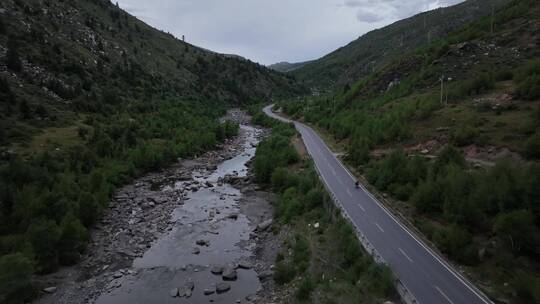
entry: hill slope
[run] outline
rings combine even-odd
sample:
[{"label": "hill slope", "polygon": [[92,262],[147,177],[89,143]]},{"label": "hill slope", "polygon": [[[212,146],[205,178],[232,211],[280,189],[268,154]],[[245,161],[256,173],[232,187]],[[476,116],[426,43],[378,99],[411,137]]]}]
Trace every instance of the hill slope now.
[{"label": "hill slope", "polygon": [[[25,100],[30,108],[44,110],[51,116],[61,116],[60,111],[91,111],[117,103],[122,103],[131,98],[140,99],[145,94],[158,93],[184,98],[221,102],[242,103],[293,93],[296,89],[291,80],[264,67],[239,58],[213,53],[180,41],[171,35],[153,29],[105,0],[48,1],[26,0],[2,1],[0,33],[0,71],[2,79],[10,86],[15,99]],[[18,114],[14,105],[10,110],[4,101],[0,106],[3,120],[10,120],[9,126],[17,126],[19,119],[10,119]]]},{"label": "hill slope", "polygon": [[304,81],[310,87],[321,89],[336,87],[340,88],[383,66],[391,60],[404,53],[415,49],[419,46],[446,35],[452,31],[477,18],[491,13],[492,5],[499,6],[509,2],[508,0],[470,0],[463,3],[453,6],[422,13],[407,19],[401,20],[383,28],[369,32],[356,40],[341,48],[292,72],[298,79]]},{"label": "hill slope", "polygon": [[217,54],[185,43],[168,34],[153,29],[105,0],[44,1],[40,0],[6,0],[0,2],[0,303],[26,303],[34,294],[31,284],[33,273],[53,272],[61,265],[77,263],[89,239],[88,229],[100,218],[117,186],[125,183],[142,172],[158,169],[177,160],[206,151],[236,133],[238,127],[228,123],[220,123],[217,118],[231,105],[293,95],[300,92],[291,78],[235,56]]},{"label": "hill slope", "polygon": [[281,62],[273,64],[268,66],[268,68],[281,72],[290,72],[298,69],[310,63],[312,61],[308,61],[304,62],[294,63],[285,62]]},{"label": "hill slope", "polygon": [[388,206],[401,214],[444,254],[461,268],[493,299],[502,303],[540,303],[540,204],[540,2],[532,0],[515,0],[495,14],[496,29],[492,34],[490,17],[481,18],[450,34],[393,60],[381,68],[360,79],[347,90],[339,90],[326,96],[281,102],[284,111],[319,127],[334,146],[343,151],[350,166]]}]

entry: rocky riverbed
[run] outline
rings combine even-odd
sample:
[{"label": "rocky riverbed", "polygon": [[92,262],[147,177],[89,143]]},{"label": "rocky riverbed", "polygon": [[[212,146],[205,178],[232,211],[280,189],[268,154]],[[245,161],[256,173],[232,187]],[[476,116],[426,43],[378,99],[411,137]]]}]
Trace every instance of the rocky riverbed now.
[{"label": "rocky riverbed", "polygon": [[239,135],[221,145],[217,150],[208,152],[192,160],[185,160],[165,170],[146,175],[119,189],[110,204],[110,208],[99,225],[92,232],[92,240],[86,254],[78,265],[61,269],[57,273],[40,278],[45,294],[36,303],[103,303],[265,303],[276,301],[272,277],[274,260],[281,243],[280,235],[271,234],[272,218],[271,194],[260,190],[254,182],[249,166],[257,145],[266,131],[249,125],[249,117],[240,111],[230,111],[226,117],[241,124]]}]

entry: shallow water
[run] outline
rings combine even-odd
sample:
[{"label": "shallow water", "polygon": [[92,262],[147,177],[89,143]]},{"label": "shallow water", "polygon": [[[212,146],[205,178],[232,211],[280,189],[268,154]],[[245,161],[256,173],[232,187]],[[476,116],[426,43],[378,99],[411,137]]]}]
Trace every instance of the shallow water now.
[{"label": "shallow water", "polygon": [[[249,126],[241,125],[245,141],[235,157],[220,163],[215,171],[196,171],[192,173],[193,179],[203,185],[196,191],[188,191],[185,203],[174,210],[172,216],[173,228],[153,243],[143,256],[133,261],[133,272],[115,280],[110,283],[111,291],[103,294],[97,300],[97,304],[128,303],[206,303],[212,299],[214,303],[233,303],[239,300],[243,303],[247,303],[246,296],[255,294],[261,286],[254,270],[237,269],[238,280],[226,282],[231,285],[231,290],[223,294],[204,295],[203,290],[223,281],[221,276],[212,274],[209,269],[213,265],[225,266],[234,264],[251,256],[255,244],[250,239],[250,234],[255,227],[239,209],[238,202],[242,195],[239,190],[226,183],[217,182],[228,174],[246,177],[247,171],[246,163],[254,156],[260,130]],[[194,282],[195,286],[191,298],[174,298],[169,295],[169,291],[174,288],[180,288],[188,281]],[[194,181],[177,181],[174,187],[183,187],[187,183],[192,185]],[[197,240],[208,240],[208,246],[195,245]],[[201,252],[194,255],[193,248],[198,248]],[[203,186],[209,181],[214,187]]]}]

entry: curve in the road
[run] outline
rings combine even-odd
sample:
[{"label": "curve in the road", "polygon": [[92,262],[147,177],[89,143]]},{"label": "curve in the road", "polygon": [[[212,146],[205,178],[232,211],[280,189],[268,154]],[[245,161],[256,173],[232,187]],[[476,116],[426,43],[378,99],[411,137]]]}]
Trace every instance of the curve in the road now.
[{"label": "curve in the road", "polygon": [[356,180],[339,160],[335,156],[316,132],[305,124],[287,119],[272,112],[272,105],[264,107],[265,114],[271,117],[287,123],[293,123],[302,137],[308,152],[312,158],[319,173],[326,186],[340,206],[344,214],[367,241],[361,240],[363,244],[369,243],[385,263],[389,265],[399,280],[413,296],[417,303],[428,304],[489,304],[493,303],[487,297],[459,273],[397,219],[364,187],[357,188],[354,184]]}]

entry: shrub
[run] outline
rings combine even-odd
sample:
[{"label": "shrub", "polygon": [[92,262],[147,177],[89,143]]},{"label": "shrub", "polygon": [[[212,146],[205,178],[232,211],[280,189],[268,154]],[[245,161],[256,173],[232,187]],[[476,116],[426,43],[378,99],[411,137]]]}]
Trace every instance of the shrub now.
[{"label": "shrub", "polygon": [[464,97],[481,94],[481,93],[485,92],[494,88],[494,79],[488,74],[480,74],[473,78],[463,81],[454,88],[451,95],[456,98]]},{"label": "shrub", "polygon": [[524,210],[517,210],[507,213],[501,214],[497,217],[493,226],[493,231],[503,239],[506,243],[514,252],[518,252],[522,250],[532,252],[537,252],[538,248],[540,245],[540,231],[535,223],[535,216],[530,211]]},{"label": "shrub", "polygon": [[540,98],[540,75],[532,75],[527,78],[518,84],[516,91],[518,97],[527,100],[535,100]]},{"label": "shrub", "polygon": [[452,132],[451,137],[451,138],[455,145],[460,146],[464,146],[472,143],[477,136],[477,130],[469,126],[465,125],[466,126],[460,126]]},{"label": "shrub", "polygon": [[540,278],[530,274],[525,273],[521,271],[516,274],[516,275],[512,282],[512,285],[515,286],[517,292],[519,296],[523,299],[528,300],[525,302],[536,303],[540,303]]},{"label": "shrub", "polygon": [[297,269],[299,273],[305,272],[309,266],[310,260],[310,255],[311,255],[308,241],[304,236],[300,235],[296,235],[295,240],[293,247],[293,262]]},{"label": "shrub", "polygon": [[58,263],[58,251],[57,246],[61,236],[61,232],[55,222],[53,221],[42,219],[37,219],[29,227],[27,231],[27,237],[31,244],[38,263],[38,271],[45,273],[56,270]]},{"label": "shrub", "polygon": [[540,132],[537,132],[537,133],[531,136],[526,140],[525,145],[525,151],[524,149],[525,155],[529,158],[536,159],[540,158]]},{"label": "shrub", "polygon": [[309,191],[305,197],[306,206],[310,209],[314,209],[323,205],[323,199],[324,201],[323,193],[321,190],[314,188],[310,190]]},{"label": "shrub", "polygon": [[78,261],[81,253],[84,251],[88,237],[86,229],[76,217],[69,213],[62,221],[60,227],[61,231],[61,235],[58,246],[60,260],[62,264],[70,265]]},{"label": "shrub", "polygon": [[79,198],[79,217],[84,225],[88,227],[95,223],[99,216],[100,212],[100,207],[98,203],[93,195],[87,192],[82,192]]},{"label": "shrub", "polygon": [[495,80],[498,81],[512,80],[514,77],[514,73],[510,70],[500,70],[502,71],[498,71],[495,75]]},{"label": "shrub", "polygon": [[315,289],[315,284],[311,278],[307,277],[302,280],[297,289],[295,293],[295,297],[300,301],[307,301],[310,299],[312,291]]},{"label": "shrub", "polygon": [[290,222],[294,217],[301,215],[304,211],[304,206],[301,202],[298,197],[296,188],[288,188],[281,196],[279,200],[278,207],[276,211],[277,213],[277,217],[281,219],[286,223]]},{"label": "shrub", "polygon": [[296,271],[294,266],[284,262],[277,262],[275,268],[274,279],[277,284],[282,285],[286,284],[292,281],[296,275]]},{"label": "shrub", "polygon": [[442,209],[440,198],[441,189],[437,183],[431,180],[424,182],[420,184],[412,195],[411,200],[417,210],[422,213],[433,213],[440,212]]},{"label": "shrub", "polygon": [[374,263],[368,268],[369,283],[368,287],[371,291],[375,293],[386,297],[396,295],[396,290],[394,284],[394,277],[391,270],[388,266]]},{"label": "shrub", "polygon": [[28,292],[31,287],[31,281],[33,270],[33,266],[31,261],[23,255],[19,253],[5,255],[0,257],[0,302],[5,303],[21,303],[26,302],[27,299],[31,297],[32,293]]},{"label": "shrub", "polygon": [[441,228],[436,230],[433,235],[433,240],[442,251],[448,254],[452,257],[463,263],[470,264],[476,262],[476,252],[471,244],[472,240],[471,234],[463,228],[455,224],[453,224],[448,227]]},{"label": "shrub", "polygon": [[22,62],[19,56],[17,43],[12,37],[8,42],[8,46],[7,44],[8,49],[6,55],[6,66],[11,70],[15,72],[20,72],[22,69]]}]

